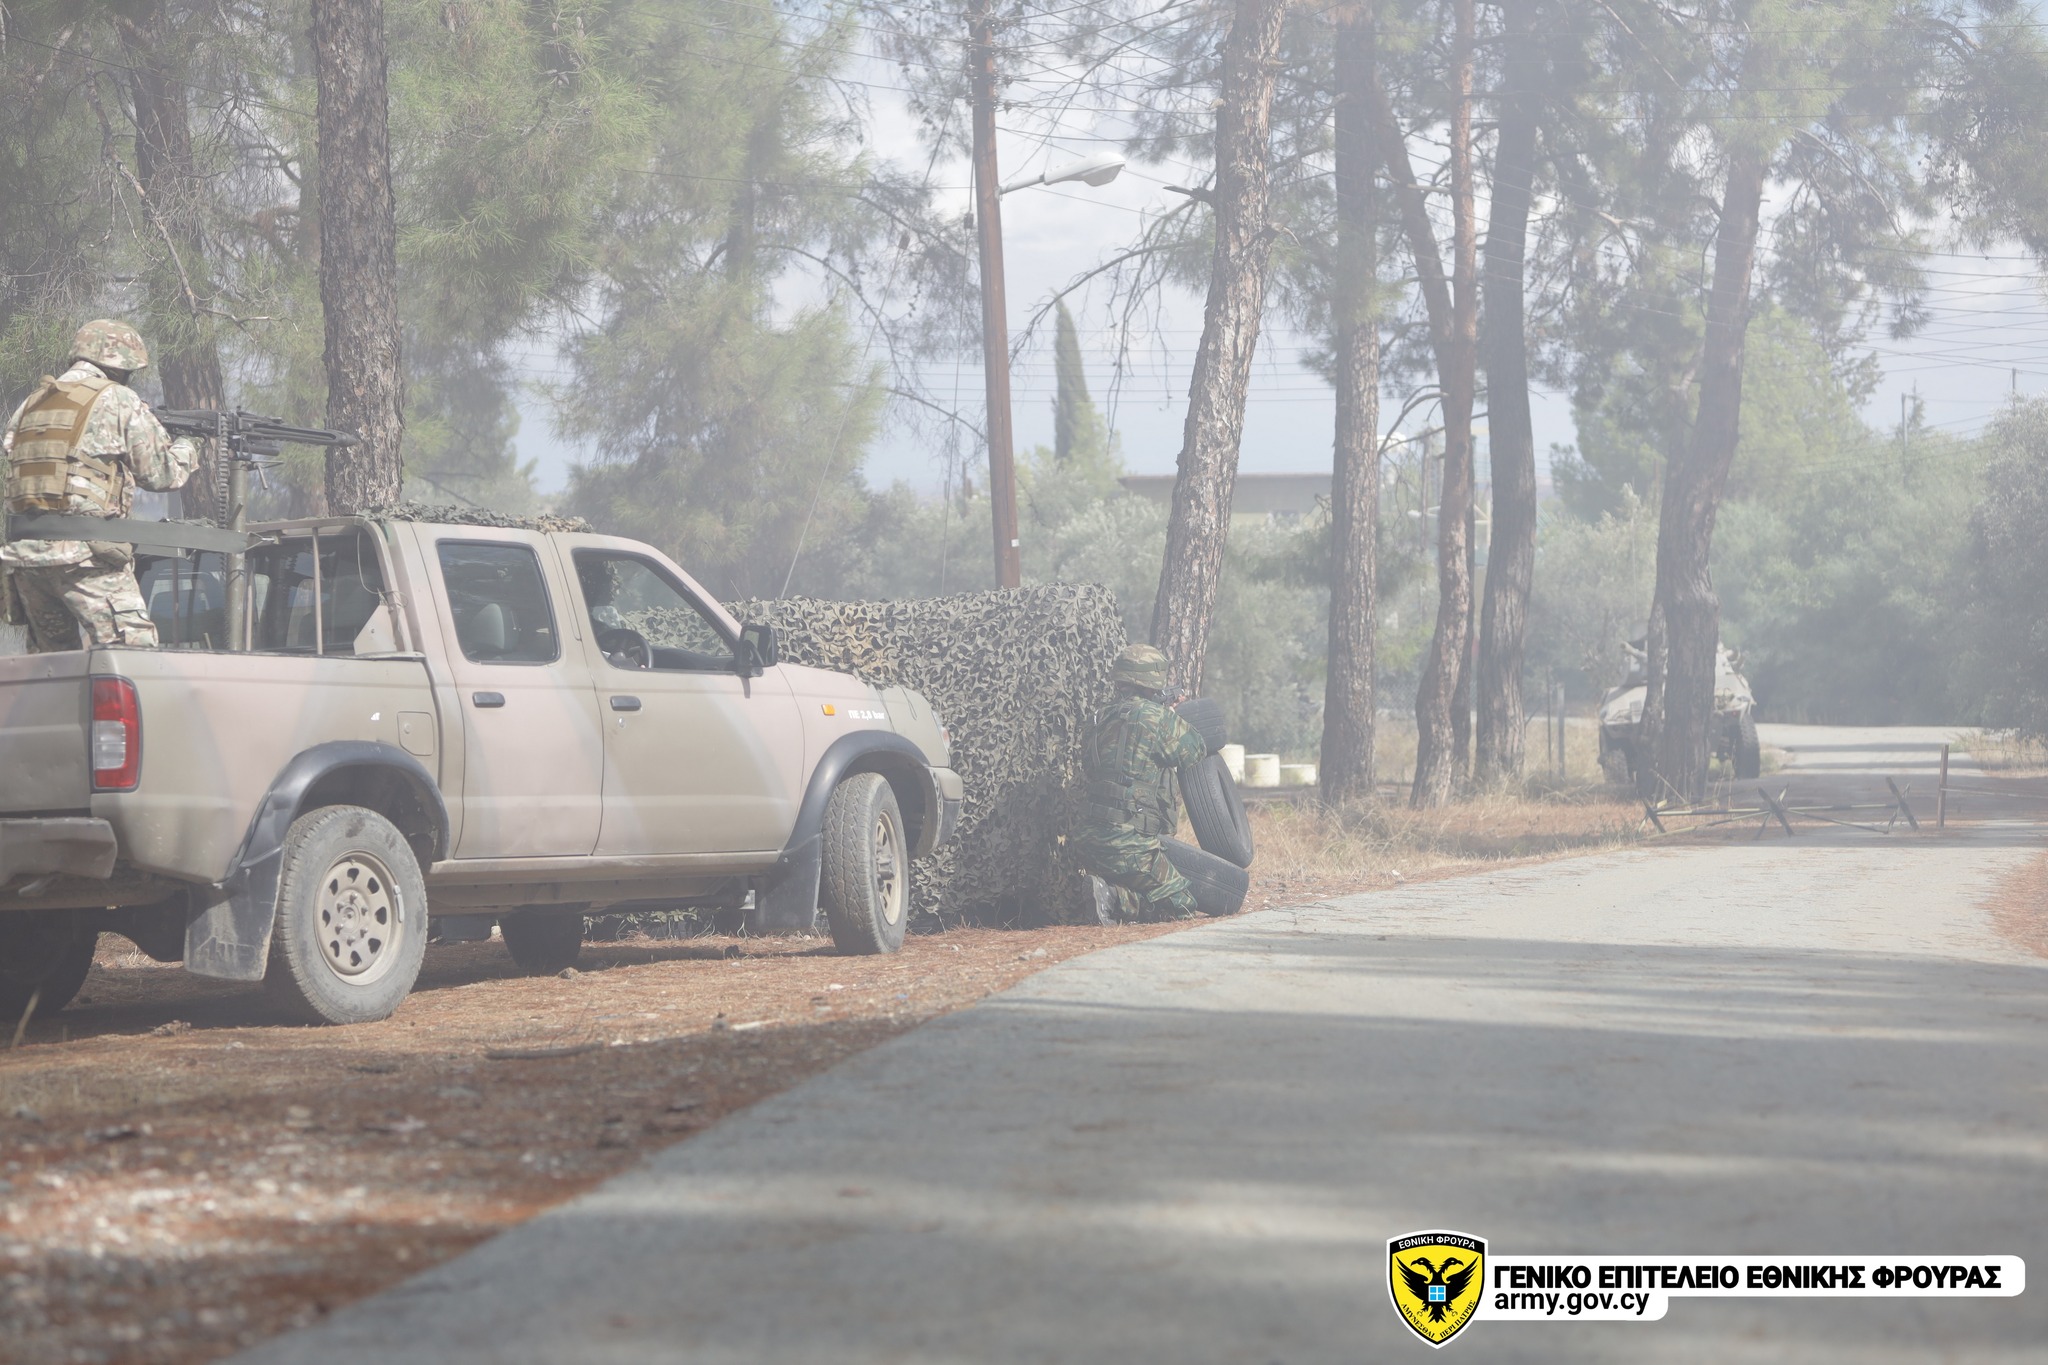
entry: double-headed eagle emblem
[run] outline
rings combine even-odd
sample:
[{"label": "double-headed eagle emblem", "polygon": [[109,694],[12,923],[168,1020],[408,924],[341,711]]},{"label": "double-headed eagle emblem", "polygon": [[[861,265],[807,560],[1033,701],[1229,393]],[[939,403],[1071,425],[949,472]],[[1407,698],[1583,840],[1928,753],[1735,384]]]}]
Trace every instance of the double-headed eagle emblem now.
[{"label": "double-headed eagle emblem", "polygon": [[1484,1294],[1483,1269],[1485,1242],[1453,1231],[1416,1232],[1389,1241],[1389,1293],[1407,1325],[1432,1346],[1440,1346],[1468,1324]]}]

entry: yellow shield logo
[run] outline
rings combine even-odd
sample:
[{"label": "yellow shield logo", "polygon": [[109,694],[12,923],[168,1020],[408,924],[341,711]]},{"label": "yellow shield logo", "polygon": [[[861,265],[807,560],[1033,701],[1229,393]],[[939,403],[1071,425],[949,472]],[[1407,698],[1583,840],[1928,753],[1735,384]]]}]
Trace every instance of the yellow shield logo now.
[{"label": "yellow shield logo", "polygon": [[1469,1323],[1485,1293],[1484,1241],[1454,1231],[1422,1231],[1389,1240],[1389,1290],[1392,1301],[1408,1326],[1433,1347],[1440,1347]]}]

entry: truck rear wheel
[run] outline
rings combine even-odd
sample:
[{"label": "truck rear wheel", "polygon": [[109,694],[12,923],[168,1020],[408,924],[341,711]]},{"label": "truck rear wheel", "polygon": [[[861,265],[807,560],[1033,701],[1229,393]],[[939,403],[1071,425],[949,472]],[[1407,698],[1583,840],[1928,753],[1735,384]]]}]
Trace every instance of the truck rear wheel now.
[{"label": "truck rear wheel", "polygon": [[875,773],[859,773],[837,784],[828,800],[823,827],[821,897],[835,945],[841,953],[852,955],[889,953],[901,948],[908,920],[908,849],[900,807],[885,777]]},{"label": "truck rear wheel", "polygon": [[367,808],[343,805],[320,808],[295,820],[284,841],[277,914],[265,983],[272,996],[293,1013],[310,1022],[344,1024],[388,1018],[408,994],[419,975],[428,934],[426,893],[416,857],[402,834],[385,817]]},{"label": "truck rear wheel", "polygon": [[546,975],[559,973],[576,965],[583,946],[584,916],[579,908],[572,913],[526,910],[500,915],[499,927],[506,946],[518,967],[528,975]]},{"label": "truck rear wheel", "polygon": [[82,987],[91,965],[99,934],[84,929],[78,915],[69,910],[0,914],[0,1027],[11,1033],[34,997],[37,1017],[54,1013],[68,1005]]}]

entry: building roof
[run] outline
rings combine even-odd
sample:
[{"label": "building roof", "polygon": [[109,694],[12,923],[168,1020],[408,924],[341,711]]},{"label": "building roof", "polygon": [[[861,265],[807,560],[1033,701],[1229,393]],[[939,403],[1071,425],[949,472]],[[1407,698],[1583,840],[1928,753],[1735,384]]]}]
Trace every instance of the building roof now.
[{"label": "building roof", "polygon": [[[1328,471],[1317,473],[1238,473],[1232,505],[1233,514],[1300,516],[1313,512],[1319,499],[1328,499],[1332,485],[1332,475]],[[1129,475],[1118,481],[1133,494],[1161,503],[1170,503],[1177,475]]]}]

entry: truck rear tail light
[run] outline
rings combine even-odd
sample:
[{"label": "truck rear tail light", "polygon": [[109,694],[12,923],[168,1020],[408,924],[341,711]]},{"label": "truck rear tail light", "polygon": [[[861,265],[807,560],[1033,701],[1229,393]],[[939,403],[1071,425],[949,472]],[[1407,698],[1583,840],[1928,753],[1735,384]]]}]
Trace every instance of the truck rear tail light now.
[{"label": "truck rear tail light", "polygon": [[94,791],[132,791],[138,786],[142,751],[139,705],[134,684],[125,678],[99,676],[91,680],[92,719],[89,739]]}]

